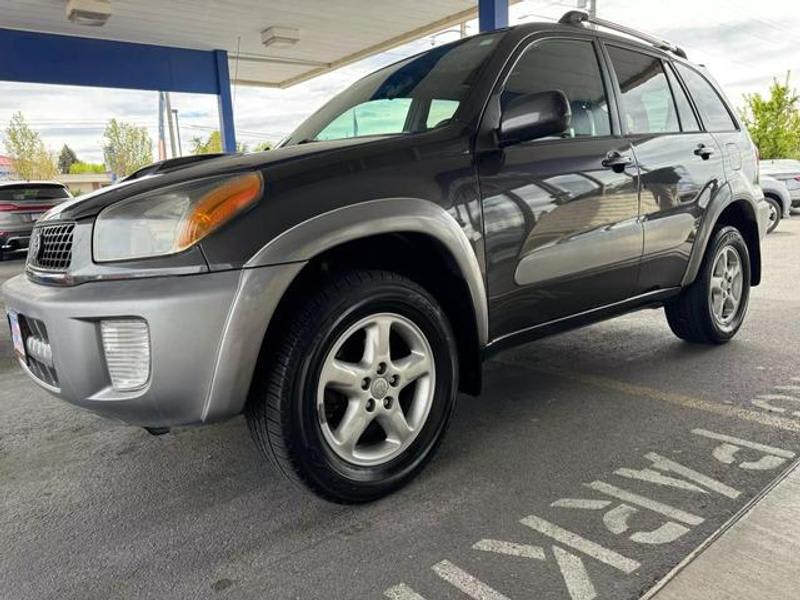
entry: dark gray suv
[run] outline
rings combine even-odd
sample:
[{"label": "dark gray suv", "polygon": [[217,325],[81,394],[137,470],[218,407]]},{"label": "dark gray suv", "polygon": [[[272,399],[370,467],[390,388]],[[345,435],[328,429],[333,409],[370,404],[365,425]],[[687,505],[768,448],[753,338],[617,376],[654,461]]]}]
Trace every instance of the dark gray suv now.
[{"label": "dark gray suv", "polygon": [[732,339],[744,320],[751,286],[759,283],[768,207],[757,184],[756,154],[746,132],[706,71],[688,62],[680,48],[640,35],[640,41],[584,27],[585,13],[568,13],[561,24],[530,24],[483,34],[430,50],[366,76],[322,107],[273,152],[165,162],[109,189],[59,205],[37,223],[25,273],[3,285],[15,347],[23,368],[43,387],[70,403],[158,432],[172,426],[212,423],[244,413],[258,447],[284,474],[328,499],[344,502],[370,501],[400,487],[422,469],[441,441],[459,392],[480,393],[482,361],[503,348],[644,307],[663,306],[672,331],[689,342],[718,344]]}]

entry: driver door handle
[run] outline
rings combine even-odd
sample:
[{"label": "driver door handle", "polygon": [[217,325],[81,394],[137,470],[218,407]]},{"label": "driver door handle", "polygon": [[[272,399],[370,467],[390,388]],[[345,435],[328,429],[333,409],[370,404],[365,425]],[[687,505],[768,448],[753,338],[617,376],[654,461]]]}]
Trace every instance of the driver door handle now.
[{"label": "driver door handle", "polygon": [[714,153],[714,149],[701,143],[702,144],[698,144],[694,151],[695,155],[700,157],[704,160],[708,160]]},{"label": "driver door handle", "polygon": [[610,168],[619,173],[623,172],[626,167],[634,163],[634,161],[632,157],[628,155],[624,155],[616,151],[613,151],[608,153],[601,163],[603,167]]}]

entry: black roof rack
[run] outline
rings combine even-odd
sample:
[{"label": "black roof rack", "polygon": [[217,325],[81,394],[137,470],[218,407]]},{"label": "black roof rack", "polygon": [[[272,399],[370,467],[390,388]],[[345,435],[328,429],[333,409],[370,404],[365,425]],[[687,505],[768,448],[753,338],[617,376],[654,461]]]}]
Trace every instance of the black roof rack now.
[{"label": "black roof rack", "polygon": [[645,41],[662,50],[671,52],[682,58],[687,59],[687,54],[683,49],[667,41],[619,24],[592,16],[590,16],[587,12],[578,10],[573,10],[564,14],[558,23],[572,25],[581,25],[588,23],[601,27],[626,34]]}]

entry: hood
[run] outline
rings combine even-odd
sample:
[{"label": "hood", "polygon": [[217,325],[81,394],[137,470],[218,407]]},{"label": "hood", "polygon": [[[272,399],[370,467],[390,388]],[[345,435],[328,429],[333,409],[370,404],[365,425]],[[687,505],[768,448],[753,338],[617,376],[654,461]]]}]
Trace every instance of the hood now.
[{"label": "hood", "polygon": [[184,165],[178,164],[174,167],[160,170],[131,179],[127,179],[113,185],[62,203],[45,214],[39,221],[78,220],[93,217],[107,206],[130,197],[150,192],[155,192],[168,186],[203,178],[254,170],[265,171],[267,182],[270,168],[287,162],[315,156],[327,155],[333,152],[386,139],[388,137],[382,136],[309,143],[289,146],[269,151],[250,154],[228,154]]}]

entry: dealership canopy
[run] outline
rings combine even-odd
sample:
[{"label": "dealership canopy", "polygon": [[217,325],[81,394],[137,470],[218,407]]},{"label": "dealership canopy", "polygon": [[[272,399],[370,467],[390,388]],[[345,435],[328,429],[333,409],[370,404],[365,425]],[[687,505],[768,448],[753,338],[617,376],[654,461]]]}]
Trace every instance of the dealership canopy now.
[{"label": "dealership canopy", "polygon": [[225,151],[234,151],[235,145],[230,89],[231,80],[235,83],[283,88],[479,16],[482,31],[507,25],[509,0],[217,0],[0,0],[2,23],[0,34],[0,80],[216,94],[219,99],[220,123]]}]

